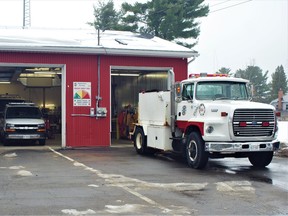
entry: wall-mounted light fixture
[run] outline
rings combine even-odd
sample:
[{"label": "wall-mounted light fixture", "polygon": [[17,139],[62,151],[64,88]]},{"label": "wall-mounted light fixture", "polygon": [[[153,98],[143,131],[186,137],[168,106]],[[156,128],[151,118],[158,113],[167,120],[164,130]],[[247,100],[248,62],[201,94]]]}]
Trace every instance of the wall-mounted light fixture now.
[{"label": "wall-mounted light fixture", "polygon": [[125,76],[129,77],[127,76],[134,77],[138,77],[139,75],[140,74],[132,73],[111,73],[111,76]]}]

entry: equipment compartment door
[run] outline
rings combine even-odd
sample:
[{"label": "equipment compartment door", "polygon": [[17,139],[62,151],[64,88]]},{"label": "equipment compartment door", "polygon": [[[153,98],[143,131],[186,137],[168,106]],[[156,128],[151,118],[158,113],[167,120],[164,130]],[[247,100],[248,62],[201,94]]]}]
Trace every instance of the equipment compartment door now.
[{"label": "equipment compartment door", "polygon": [[147,135],[147,146],[150,147],[159,149],[164,150],[172,150],[172,141],[170,138],[171,131],[170,127],[162,126],[148,126]]}]

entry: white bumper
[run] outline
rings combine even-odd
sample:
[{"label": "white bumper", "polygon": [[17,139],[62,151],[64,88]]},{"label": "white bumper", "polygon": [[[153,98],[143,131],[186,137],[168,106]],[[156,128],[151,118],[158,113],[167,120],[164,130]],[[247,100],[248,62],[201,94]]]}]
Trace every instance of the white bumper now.
[{"label": "white bumper", "polygon": [[229,153],[238,152],[254,152],[269,151],[273,151],[279,149],[279,144],[280,144],[278,140],[272,140],[274,141],[262,142],[264,141],[254,142],[206,142],[205,145],[205,151],[212,152],[225,152]]}]

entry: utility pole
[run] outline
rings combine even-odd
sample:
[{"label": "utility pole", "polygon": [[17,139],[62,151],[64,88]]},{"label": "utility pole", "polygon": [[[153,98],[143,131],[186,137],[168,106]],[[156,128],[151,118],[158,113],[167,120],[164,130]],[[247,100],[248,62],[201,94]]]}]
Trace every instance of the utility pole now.
[{"label": "utility pole", "polygon": [[23,0],[23,29],[25,28],[29,28],[31,25],[30,10],[30,0]]}]

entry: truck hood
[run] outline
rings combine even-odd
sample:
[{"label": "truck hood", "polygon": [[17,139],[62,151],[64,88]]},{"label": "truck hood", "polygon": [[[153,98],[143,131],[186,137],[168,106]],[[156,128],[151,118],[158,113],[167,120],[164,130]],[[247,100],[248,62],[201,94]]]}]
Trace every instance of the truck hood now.
[{"label": "truck hood", "polygon": [[209,101],[211,102],[205,101],[207,102],[202,101],[198,101],[200,106],[200,104],[204,104],[205,107],[208,112],[212,110],[218,110],[225,111],[230,113],[234,111],[236,109],[270,109],[275,110],[275,107],[269,104],[267,104],[255,102],[239,100],[216,100],[214,101]]},{"label": "truck hood", "polygon": [[249,101],[236,100],[230,101],[232,100],[218,100],[210,103],[210,105],[220,104],[218,105],[221,106],[225,106],[234,107],[234,109],[239,108],[263,109],[275,109],[273,105],[261,103]]},{"label": "truck hood", "polygon": [[44,120],[42,119],[34,119],[20,118],[17,118],[13,119],[6,119],[6,123],[17,125],[23,124],[28,125],[43,124],[44,124]]}]

